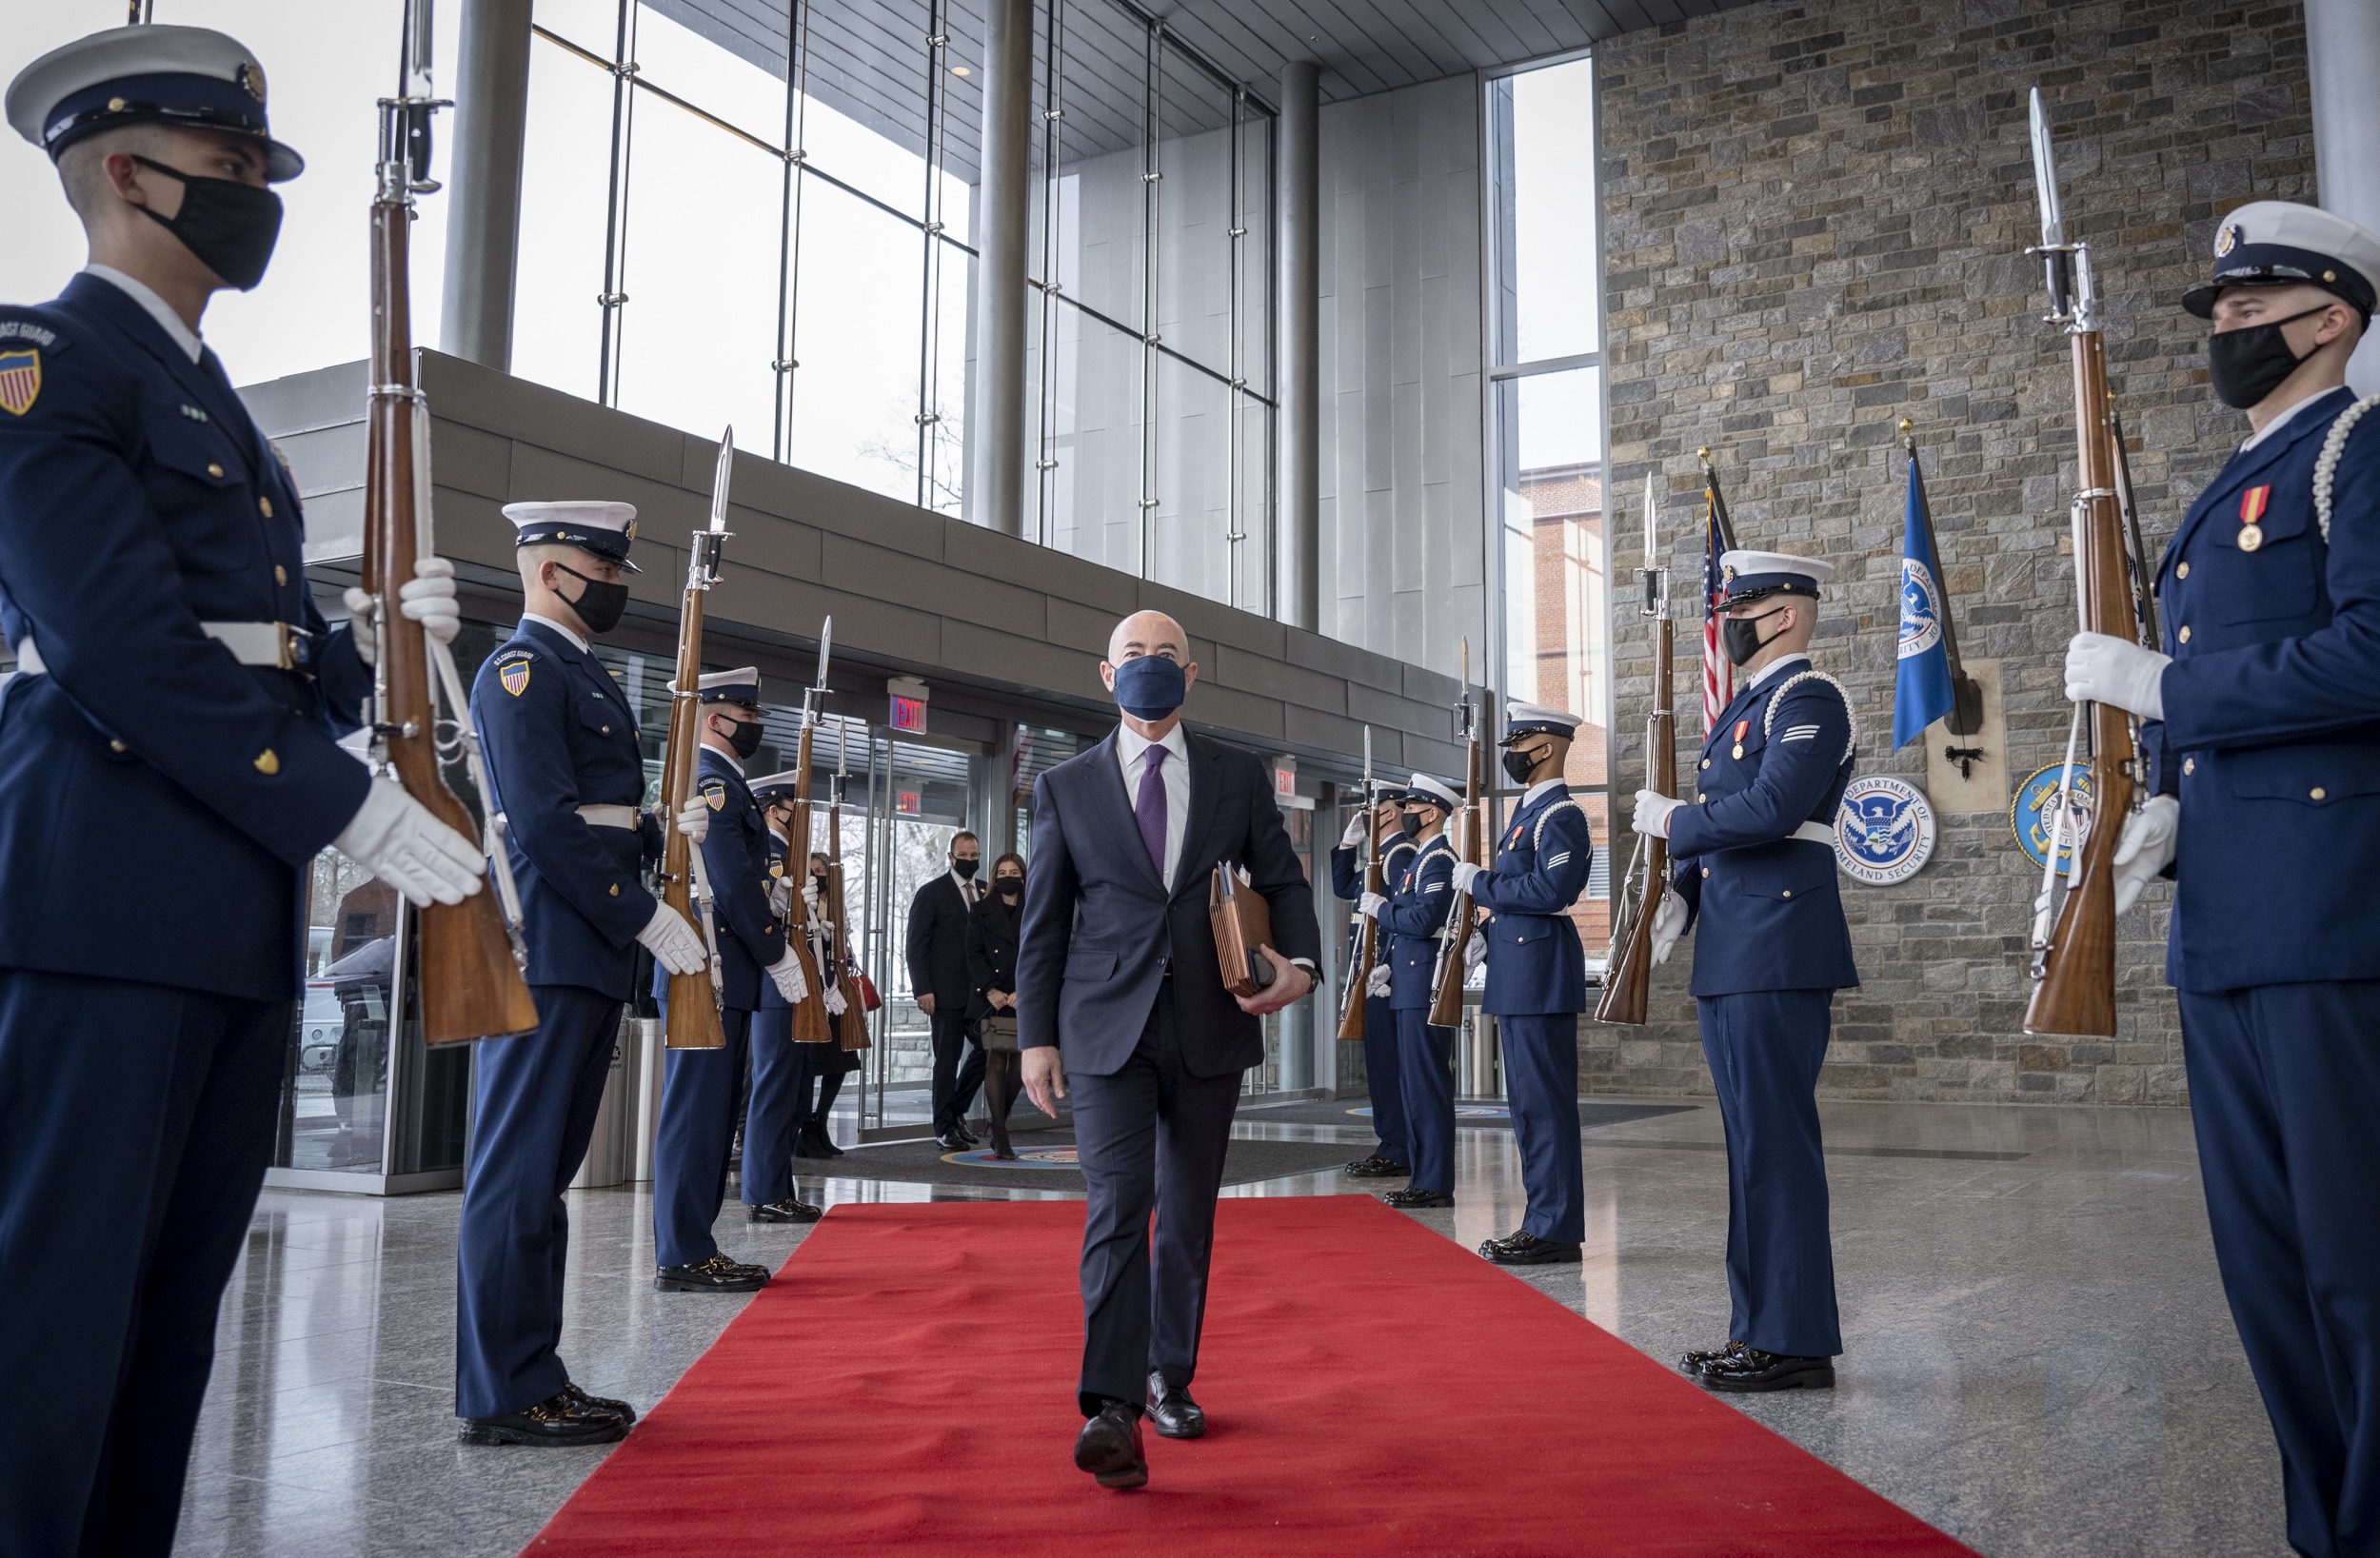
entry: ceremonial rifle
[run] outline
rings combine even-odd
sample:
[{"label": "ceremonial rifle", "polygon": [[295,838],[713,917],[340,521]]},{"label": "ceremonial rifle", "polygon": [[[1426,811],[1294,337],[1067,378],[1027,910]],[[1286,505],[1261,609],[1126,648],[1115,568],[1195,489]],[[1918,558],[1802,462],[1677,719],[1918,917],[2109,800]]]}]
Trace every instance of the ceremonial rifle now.
[{"label": "ceremonial rifle", "polygon": [[[822,713],[831,651],[832,619],[828,615],[823,626],[815,683],[805,691],[798,747],[790,850],[800,850],[802,870],[806,874],[813,832],[812,779],[813,732]],[[799,961],[807,994],[794,1009],[791,1035],[793,1042],[822,1044],[833,1042],[834,1035],[823,1002],[824,987],[804,928],[801,935],[789,937],[790,949]]]},{"label": "ceremonial rifle", "polygon": [[[1468,645],[1465,638],[1461,651],[1462,692],[1458,711],[1458,736],[1468,742],[1464,800],[1455,821],[1459,823],[1456,858],[1485,866],[1483,844],[1487,832],[1485,813],[1489,800],[1485,773],[1484,744],[1485,723],[1475,704],[1468,677]],[[1461,1021],[1466,970],[1463,955],[1476,927],[1477,910],[1468,891],[1454,894],[1434,970],[1433,999],[1427,1022],[1438,1027],[1457,1027]]]},{"label": "ceremonial rifle", "polygon": [[2138,641],[2153,651],[2162,649],[2151,564],[2147,553],[2134,496],[2123,426],[2112,389],[2107,396],[2110,427],[2115,455],[2116,489],[2126,533]]},{"label": "ceremonial rifle", "polygon": [[[415,195],[439,188],[429,177],[432,113],[446,103],[431,95],[431,0],[409,0],[405,16],[403,96],[380,100],[381,130],[376,192],[370,210],[372,316],[363,589],[372,597],[374,650],[370,749],[374,771],[388,774],[446,826],[482,838],[496,890],[417,910],[419,1012],[425,1042],[442,1044],[532,1030],[538,1016],[525,978],[517,898],[460,677],[448,647],[399,613],[399,590],[415,577],[417,561],[433,556],[428,408],[417,384],[409,320],[409,232]],[[446,782],[441,764],[461,758],[490,814],[483,830]],[[433,673],[447,709],[445,720],[435,717]]]},{"label": "ceremonial rifle", "polygon": [[[1366,985],[1378,956],[1378,922],[1374,917],[1359,915],[1359,928],[1352,941],[1338,1034],[1339,1040],[1353,1042],[1363,1040],[1366,1021]],[[1364,765],[1362,795],[1366,861],[1363,889],[1372,895],[1384,893],[1383,870],[1378,847],[1371,729],[1364,726]]]},{"label": "ceremonial rifle", "polygon": [[701,852],[677,826],[676,819],[695,795],[704,712],[699,695],[705,595],[716,584],[726,523],[734,444],[731,425],[723,435],[716,469],[708,527],[691,535],[664,762],[664,845],[662,877],[662,900],[697,926],[711,956],[708,972],[669,976],[664,1044],[668,1049],[713,1049],[724,1047],[722,975],[710,890]]},{"label": "ceremonial rifle", "polygon": [[857,980],[852,977],[848,945],[845,885],[842,859],[840,824],[846,775],[844,727],[839,724],[837,733],[838,767],[831,782],[828,814],[828,878],[826,889],[826,907],[832,933],[832,951],[836,983],[841,992],[843,1005],[840,1049],[850,1053],[871,1047]]},{"label": "ceremonial rifle", "polygon": [[[2114,854],[2122,819],[2135,803],[2136,739],[2129,712],[2108,704],[2076,705],[2056,805],[2032,937],[2033,988],[2022,1026],[2027,1034],[2114,1035]],[[2079,485],[2071,504],[2079,623],[2083,630],[2137,639],[2135,592],[2116,484],[2119,455],[2111,416],[2104,337],[2087,246],[2068,241],[2062,219],[2050,128],[2038,89],[2031,96],[2031,131],[2043,238],[2029,253],[2042,257],[2051,305],[2045,322],[2062,326],[2071,341]],[[2092,815],[2086,835],[2072,841],[2073,870],[2062,904],[2055,893],[2060,850],[2068,845],[2078,749],[2090,772]]]},{"label": "ceremonial rifle", "polygon": [[[1654,923],[1668,884],[1667,838],[1639,834],[1616,905],[1601,993],[1594,1015],[1597,1022],[1641,1026],[1647,1019],[1649,987],[1653,967]],[[1675,796],[1677,788],[1674,712],[1674,640],[1668,572],[1648,549],[1645,566],[1639,570],[1644,595],[1639,615],[1654,621],[1654,701],[1646,725],[1647,787],[1663,796]],[[1652,534],[1652,486],[1648,477],[1646,500],[1648,536]]]}]

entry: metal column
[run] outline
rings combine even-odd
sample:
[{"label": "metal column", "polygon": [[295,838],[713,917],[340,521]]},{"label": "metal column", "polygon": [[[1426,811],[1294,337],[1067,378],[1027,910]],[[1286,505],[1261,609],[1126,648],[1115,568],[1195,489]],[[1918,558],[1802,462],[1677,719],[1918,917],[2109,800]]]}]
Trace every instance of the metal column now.
[{"label": "metal column", "polygon": [[[2306,0],[2305,12],[2319,200],[2324,208],[2374,229],[2380,229],[2380,103],[2369,86],[2380,65],[2380,9],[2368,0]],[[2380,351],[2369,331],[2350,364],[2350,380],[2359,396],[2380,392]]]},{"label": "metal column", "polygon": [[1276,223],[1279,244],[1279,380],[1278,618],[1286,623],[1310,630],[1319,630],[1319,68],[1311,62],[1293,62],[1283,69],[1279,124],[1280,170]]},{"label": "metal column", "polygon": [[457,125],[448,178],[452,187],[446,240],[441,350],[502,371],[509,371],[531,37],[531,0],[464,0],[457,89]]},{"label": "metal column", "polygon": [[1027,258],[1030,230],[1029,150],[1032,128],[1034,0],[990,0],[986,7],[979,243],[975,308],[978,369],[967,508],[974,523],[1014,537],[1023,535]]}]

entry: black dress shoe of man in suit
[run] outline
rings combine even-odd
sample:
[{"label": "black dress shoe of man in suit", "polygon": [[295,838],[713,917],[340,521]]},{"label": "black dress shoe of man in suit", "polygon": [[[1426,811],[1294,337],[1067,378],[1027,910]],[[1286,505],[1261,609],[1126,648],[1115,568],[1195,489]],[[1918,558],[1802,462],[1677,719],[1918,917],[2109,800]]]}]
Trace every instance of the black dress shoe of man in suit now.
[{"label": "black dress shoe of man in suit", "polygon": [[1832,1389],[1835,1382],[1832,1358],[1786,1356],[1745,1346],[1704,1366],[1697,1378],[1706,1389],[1717,1391],[1739,1392],[1780,1390],[1799,1388]]},{"label": "black dress shoe of man in suit", "polygon": [[1410,1167],[1375,1154],[1345,1165],[1343,1171],[1348,1176],[1359,1178],[1398,1177],[1409,1174]]},{"label": "black dress shoe of man in suit", "polygon": [[823,1214],[822,1207],[803,1201],[796,1194],[780,1201],[747,1208],[747,1223],[803,1224],[818,1221]]},{"label": "black dress shoe of man in suit", "polygon": [[1186,1388],[1169,1385],[1160,1371],[1152,1371],[1148,1382],[1148,1398],[1145,1414],[1160,1436],[1175,1439],[1191,1439],[1202,1437],[1206,1430],[1206,1421],[1202,1410],[1191,1397]]},{"label": "black dress shoe of man in suit", "polygon": [[1404,1188],[1385,1193],[1381,1198],[1386,1205],[1402,1210],[1433,1208],[1451,1208],[1457,1203],[1452,1193],[1434,1193],[1408,1186]]},{"label": "black dress shoe of man in suit", "polygon": [[1084,1425],[1074,1447],[1074,1461],[1079,1469],[1091,1473],[1101,1488],[1121,1489],[1141,1487],[1147,1482],[1147,1467],[1140,1437],[1140,1412],[1129,1403],[1110,1400]]},{"label": "black dress shoe of man in suit", "polygon": [[719,1252],[692,1266],[659,1268],[655,1287],[664,1292],[754,1292],[768,1284],[770,1277],[766,1268],[732,1261]]},{"label": "black dress shoe of man in suit", "polygon": [[622,1399],[592,1396],[574,1382],[565,1382],[562,1392],[590,1411],[607,1411],[621,1418],[624,1423],[632,1427],[639,1416],[631,1404]]},{"label": "black dress shoe of man in suit", "polygon": [[1730,1338],[1721,1348],[1692,1351],[1685,1353],[1678,1360],[1679,1371],[1691,1377],[1697,1377],[1710,1366],[1741,1351],[1745,1345],[1741,1340]]},{"label": "black dress shoe of man in suit", "polygon": [[585,1405],[566,1389],[525,1410],[483,1419],[465,1420],[457,1434],[464,1444],[494,1446],[514,1445],[565,1448],[611,1443],[625,1437],[629,1423],[613,1412]]},{"label": "black dress shoe of man in suit", "polygon": [[1498,1265],[1524,1265],[1579,1263],[1582,1259],[1582,1246],[1544,1241],[1523,1231],[1504,1237],[1487,1240],[1479,1248],[1479,1253]]}]

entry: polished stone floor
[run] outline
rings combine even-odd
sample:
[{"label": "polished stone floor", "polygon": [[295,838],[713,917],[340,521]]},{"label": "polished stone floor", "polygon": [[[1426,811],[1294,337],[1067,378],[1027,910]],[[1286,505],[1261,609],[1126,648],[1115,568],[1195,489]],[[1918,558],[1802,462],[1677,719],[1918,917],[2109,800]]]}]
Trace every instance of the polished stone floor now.
[{"label": "polished stone floor", "polygon": [[[1846,1344],[1837,1390],[1735,1399],[1760,1421],[1989,1555],[2281,1554],[2277,1458],[2216,1282],[2187,1117],[2177,1111],[1843,1103],[1824,1108]],[[222,1313],[217,1365],[196,1449],[179,1550],[190,1555],[502,1554],[517,1551],[605,1453],[473,1450],[455,1444],[450,1403],[456,1194],[388,1200],[274,1191],[265,1196]],[[1597,1323],[1661,1359],[1723,1335],[1725,1193],[1716,1111],[1707,1108],[1594,1130],[1583,1140],[1589,1199],[1588,1262],[1526,1278]],[[639,1190],[575,1192],[565,1357],[585,1387],[650,1406],[745,1302],[653,1292],[648,1197]],[[1466,1129],[1458,1134],[1458,1207],[1420,1219],[1468,1245],[1518,1224],[1518,1165],[1509,1133]],[[799,1242],[800,1230],[747,1229],[732,1200],[720,1233],[730,1254],[776,1264]],[[953,1188],[804,1178],[804,1193],[836,1201],[964,1197]],[[1242,1186],[1225,1194],[1346,1193],[1355,1186],[1332,1173]],[[1242,1133],[1329,1141],[1339,1128],[1265,1123],[1261,1111],[1243,1115]],[[1559,1390],[1513,1359],[1513,1388]]]}]

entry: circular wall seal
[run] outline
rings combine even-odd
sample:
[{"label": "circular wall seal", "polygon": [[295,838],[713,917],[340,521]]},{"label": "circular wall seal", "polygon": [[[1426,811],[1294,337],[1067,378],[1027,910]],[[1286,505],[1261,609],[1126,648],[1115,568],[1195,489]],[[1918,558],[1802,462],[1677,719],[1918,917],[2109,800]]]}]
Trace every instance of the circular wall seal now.
[{"label": "circular wall seal", "polygon": [[[2056,816],[2053,804],[2065,765],[2061,762],[2049,764],[2035,771],[2017,786],[2011,809],[2011,825],[2014,838],[2035,869],[2044,868]],[[2064,846],[2060,851],[2058,872],[2071,873],[2073,851],[2089,837],[2093,808],[2092,780],[2088,767],[2078,761],[2073,770]]]},{"label": "circular wall seal", "polygon": [[1929,801],[1920,790],[1904,780],[1887,775],[1854,779],[1846,789],[1835,824],[1835,851],[1839,867],[1847,875],[1868,885],[1892,885],[1908,879],[1926,864],[1936,840],[1936,821]]}]

